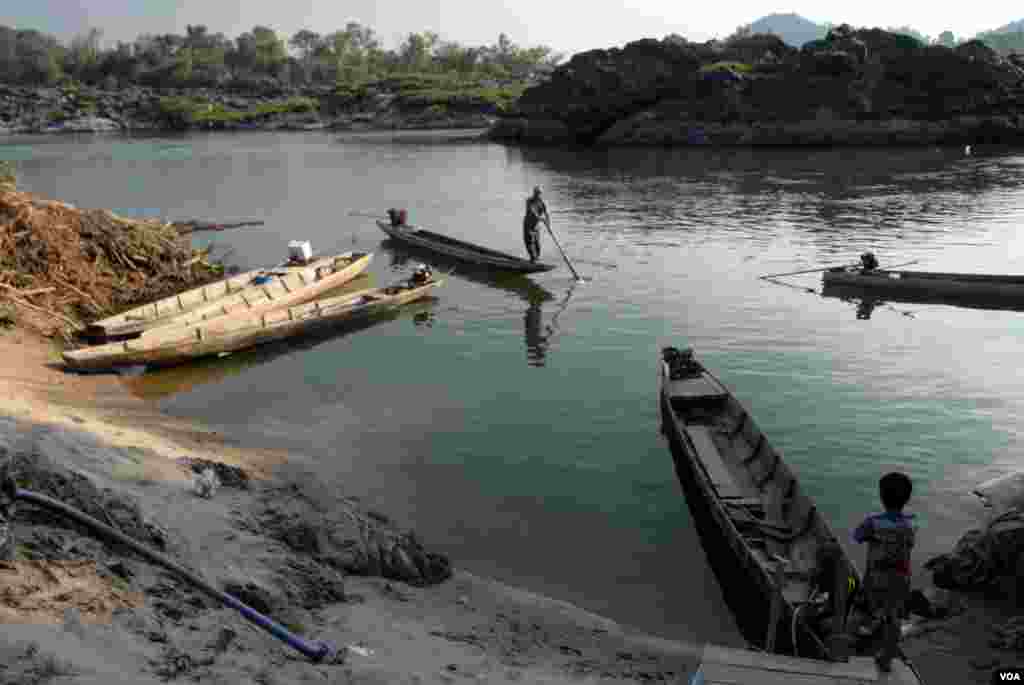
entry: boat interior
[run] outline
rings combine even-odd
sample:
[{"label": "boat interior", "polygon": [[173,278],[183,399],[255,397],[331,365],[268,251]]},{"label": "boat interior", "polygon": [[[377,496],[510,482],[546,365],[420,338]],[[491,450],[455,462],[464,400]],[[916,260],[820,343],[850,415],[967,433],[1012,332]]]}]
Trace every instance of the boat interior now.
[{"label": "boat interior", "polygon": [[[861,621],[860,604],[847,602],[846,593],[860,585],[860,574],[811,500],[803,491],[797,479],[747,411],[717,379],[693,358],[692,352],[667,348],[663,354],[663,394],[671,410],[667,430],[673,430],[706,482],[703,488],[714,506],[720,507],[728,524],[726,534],[748,569],[764,578],[763,586],[776,588],[787,606],[803,611],[804,625],[810,626],[824,656],[834,647],[837,628],[856,653],[871,653],[877,637],[854,637],[847,622],[851,611]],[[837,625],[834,600],[842,594],[842,618]]]}]

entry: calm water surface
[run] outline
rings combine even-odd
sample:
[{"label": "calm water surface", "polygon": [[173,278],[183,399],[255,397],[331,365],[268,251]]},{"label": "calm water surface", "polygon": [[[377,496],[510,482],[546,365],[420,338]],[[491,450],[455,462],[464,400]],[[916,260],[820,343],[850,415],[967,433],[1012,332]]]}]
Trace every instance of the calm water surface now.
[{"label": "calm water surface", "polygon": [[[1024,403],[1024,377],[1017,373],[1024,321],[1022,313],[885,303],[858,317],[858,304],[759,281],[757,275],[848,261],[870,248],[884,265],[918,259],[917,269],[1024,273],[1024,155],[992,152],[966,158],[953,150],[525,150],[418,135],[253,134],[156,139],[18,139],[0,145],[0,158],[18,160],[23,187],[81,205],[170,218],[263,218],[268,226],[202,237],[234,250],[233,259],[245,268],[277,262],[290,239],[309,239],[316,249],[353,248],[374,251],[373,283],[405,277],[422,257],[394,249],[369,219],[347,213],[405,206],[416,224],[519,254],[522,201],[533,185],[543,185],[562,244],[589,282],[575,287],[566,268],[524,280],[455,272],[433,300],[358,330],[124,381],[175,415],[201,418],[247,444],[285,446],[318,457],[319,476],[412,526],[462,567],[570,601],[677,640],[733,642],[736,630],[707,567],[658,430],[656,364],[662,345],[692,345],[750,409],[834,525],[843,531],[876,506],[876,478],[887,469],[904,468],[915,478],[914,509],[923,517],[919,563],[952,544],[978,509],[966,491],[980,480],[1020,466],[1019,414]],[[813,273],[788,282],[819,290],[820,276]],[[558,259],[552,243],[544,236],[545,259]]]}]

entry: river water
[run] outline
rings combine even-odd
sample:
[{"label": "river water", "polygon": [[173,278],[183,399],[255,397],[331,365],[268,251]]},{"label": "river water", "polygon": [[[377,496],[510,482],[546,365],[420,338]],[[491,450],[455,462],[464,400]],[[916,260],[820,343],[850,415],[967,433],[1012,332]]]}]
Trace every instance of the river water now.
[{"label": "river water", "polygon": [[[199,418],[245,444],[287,447],[317,457],[320,479],[391,515],[464,568],[569,601],[669,638],[734,643],[735,629],[697,539],[657,425],[657,360],[662,345],[690,345],[750,409],[837,530],[846,530],[877,506],[877,478],[896,467],[915,478],[913,508],[923,525],[917,563],[949,547],[978,512],[969,487],[1019,465],[1024,378],[1018,371],[1024,321],[1021,313],[893,303],[858,312],[858,303],[819,296],[819,274],[792,277],[793,289],[756,279],[761,274],[848,261],[870,248],[884,265],[916,260],[920,269],[1024,274],[1024,156],[1007,152],[942,149],[596,150],[521,149],[451,140],[440,134],[253,134],[137,139],[83,138],[12,139],[0,144],[0,158],[18,160],[22,187],[79,205],[168,218],[265,219],[267,226],[199,237],[234,249],[232,259],[244,268],[276,263],[291,239],[310,239],[315,249],[353,248],[375,252],[371,280],[380,285],[406,275],[421,258],[391,248],[371,219],[348,213],[406,206],[413,223],[521,255],[521,211],[530,187],[543,185],[560,241],[588,282],[577,286],[565,268],[526,279],[497,280],[457,270],[432,300],[358,330],[125,380],[126,386],[176,415]],[[544,259],[559,259],[551,240],[543,236]]]}]

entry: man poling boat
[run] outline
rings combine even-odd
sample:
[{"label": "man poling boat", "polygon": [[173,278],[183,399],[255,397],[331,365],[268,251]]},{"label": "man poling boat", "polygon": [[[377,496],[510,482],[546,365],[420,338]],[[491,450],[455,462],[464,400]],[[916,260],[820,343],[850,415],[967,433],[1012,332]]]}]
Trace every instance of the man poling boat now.
[{"label": "man poling boat", "polygon": [[538,186],[533,189],[533,194],[526,201],[526,212],[523,222],[523,238],[530,261],[535,262],[540,258],[540,244],[538,224],[542,221],[548,222],[549,220],[547,208],[542,198],[542,189]]}]

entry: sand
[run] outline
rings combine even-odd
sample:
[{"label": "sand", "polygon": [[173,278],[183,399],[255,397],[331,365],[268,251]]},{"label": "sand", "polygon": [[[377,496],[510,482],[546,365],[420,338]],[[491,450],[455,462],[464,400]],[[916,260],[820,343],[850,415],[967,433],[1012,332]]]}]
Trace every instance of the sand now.
[{"label": "sand", "polygon": [[[161,415],[153,405],[128,395],[115,376],[65,374],[51,342],[16,328],[0,333],[0,446],[85,476],[94,487],[135,501],[142,518],[155,524],[170,556],[219,587],[249,588],[244,599],[253,605],[265,598],[274,617],[307,639],[328,641],[338,648],[332,663],[315,663],[155,565],[75,529],[39,521],[15,525],[20,555],[37,558],[31,563],[20,561],[0,567],[0,683],[147,683],[181,679],[213,683],[285,683],[309,681],[339,683],[575,683],[682,682],[696,664],[698,647],[644,635],[570,605],[461,572],[455,559],[450,580],[423,588],[373,575],[345,576],[286,545],[265,522],[269,505],[300,478],[303,455],[237,448],[205,427]],[[252,476],[251,488],[221,487],[210,500],[193,494],[189,470],[178,462],[183,456],[239,466]],[[354,520],[369,521],[355,510],[355,497],[335,505]]]}]

